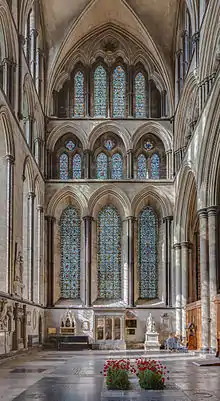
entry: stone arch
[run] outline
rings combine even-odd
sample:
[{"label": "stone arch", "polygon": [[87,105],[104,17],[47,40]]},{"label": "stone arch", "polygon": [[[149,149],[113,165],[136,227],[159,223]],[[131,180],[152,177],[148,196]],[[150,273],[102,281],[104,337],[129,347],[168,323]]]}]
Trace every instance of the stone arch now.
[{"label": "stone arch", "polygon": [[26,74],[23,81],[23,97],[25,92],[26,93],[28,106],[28,110],[29,116],[33,117],[34,115],[34,98],[33,85],[31,81],[31,78],[29,74]]},{"label": "stone arch", "polygon": [[138,216],[140,212],[145,206],[149,205],[156,209],[156,210],[158,214],[161,218],[174,215],[173,214],[173,207],[171,202],[167,195],[163,193],[160,189],[151,185],[149,185],[141,191],[136,194],[132,200],[131,205],[132,215],[136,217]]},{"label": "stone arch", "polygon": [[2,129],[1,131],[3,135],[1,136],[4,138],[5,142],[5,154],[8,155],[15,157],[15,150],[13,137],[12,132],[13,132],[12,128],[11,121],[7,108],[5,106],[1,106],[3,107],[0,107],[0,122]]},{"label": "stone arch", "polygon": [[138,142],[143,135],[149,134],[153,134],[159,138],[163,143],[165,150],[165,152],[172,150],[172,134],[169,130],[164,128],[159,122],[148,121],[143,125],[136,130],[132,136],[132,140],[133,148],[135,148]]},{"label": "stone arch", "polygon": [[87,209],[88,211],[87,201],[83,193],[79,193],[79,190],[73,187],[69,186],[65,186],[60,190],[56,191],[51,198],[46,208],[46,214],[53,217],[57,218],[59,220],[62,212],[65,208],[66,207],[72,204],[78,207],[81,216],[83,217],[87,215],[88,214]]},{"label": "stone arch", "polygon": [[83,146],[83,150],[88,149],[88,144],[86,132],[76,123],[74,122],[69,122],[67,123],[62,125],[54,128],[50,133],[47,139],[46,146],[46,148],[52,152],[53,152],[56,144],[59,139],[64,135],[68,133],[71,133],[75,135],[81,142]]},{"label": "stone arch", "polygon": [[203,127],[204,133],[208,133],[208,135],[205,135],[202,143],[199,162],[198,165],[198,186],[200,194],[201,203],[200,208],[203,208],[209,206],[213,206],[217,204],[218,180],[219,165],[220,147],[219,135],[220,129],[220,111],[219,107],[220,97],[218,85],[216,85],[213,92],[208,115],[204,129]]},{"label": "stone arch", "polygon": [[0,9],[0,22],[2,25],[4,34],[5,42],[5,53],[4,58],[7,58],[12,61],[17,62],[18,57],[17,52],[16,44],[17,40],[17,35],[16,35],[12,26],[10,13],[9,13],[8,9],[5,4],[1,2]]},{"label": "stone arch", "polygon": [[23,170],[23,180],[24,182],[27,178],[28,188],[29,192],[34,192],[34,174],[31,160],[29,156],[26,156],[25,161],[24,159]]},{"label": "stone arch", "polygon": [[177,186],[178,190],[179,189],[177,198],[175,206],[174,217],[175,215],[174,222],[174,243],[188,242],[188,237],[189,207],[190,200],[192,199],[192,193],[195,188],[197,189],[195,175],[192,168],[188,163],[183,168],[180,175]]},{"label": "stone arch", "polygon": [[214,72],[214,68],[216,59],[216,52],[218,44],[220,32],[220,26],[219,22],[220,16],[220,9],[217,1],[212,3],[212,7],[208,7],[206,17],[204,21],[203,32],[204,32],[202,40],[202,44],[200,54],[200,60],[199,79],[201,83],[205,78],[210,76]]},{"label": "stone arch", "polygon": [[36,198],[36,206],[43,206],[44,202],[43,200],[44,198],[44,193],[42,183],[39,175],[38,174],[35,178],[34,183],[34,191]]},{"label": "stone arch", "polygon": [[93,150],[96,140],[102,135],[107,132],[116,134],[117,135],[121,138],[124,144],[126,152],[127,151],[132,148],[131,147],[130,134],[127,129],[120,125],[106,122],[103,122],[93,129],[89,136],[89,145],[88,145],[90,150]]},{"label": "stone arch", "polygon": [[113,204],[117,209],[122,219],[131,215],[131,211],[130,202],[126,194],[122,190],[115,186],[110,184],[100,188],[92,194],[89,200],[88,206],[89,214],[95,219],[97,218],[98,214],[102,207],[108,204]]}]

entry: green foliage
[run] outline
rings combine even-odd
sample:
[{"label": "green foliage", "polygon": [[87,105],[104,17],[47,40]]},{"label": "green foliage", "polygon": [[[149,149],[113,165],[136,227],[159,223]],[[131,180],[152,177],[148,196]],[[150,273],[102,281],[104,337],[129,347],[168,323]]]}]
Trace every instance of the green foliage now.
[{"label": "green foliage", "polygon": [[143,389],[148,390],[160,390],[164,388],[164,379],[162,375],[156,371],[149,370],[147,369],[148,370],[139,371],[138,375],[140,387]]},{"label": "green foliage", "polygon": [[110,367],[109,367],[106,378],[106,381],[107,387],[109,390],[114,389],[121,390],[125,390],[129,389],[130,385],[130,384],[127,371],[123,369],[117,369]]}]

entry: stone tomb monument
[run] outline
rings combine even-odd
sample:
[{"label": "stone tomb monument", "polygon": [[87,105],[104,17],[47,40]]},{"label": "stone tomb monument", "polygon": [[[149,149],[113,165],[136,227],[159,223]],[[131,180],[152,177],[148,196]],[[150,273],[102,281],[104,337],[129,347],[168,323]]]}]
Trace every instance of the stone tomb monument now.
[{"label": "stone tomb monument", "polygon": [[148,319],[147,317],[146,326],[145,340],[144,347],[145,351],[150,350],[159,350],[160,348],[159,338],[159,334],[156,330],[156,324],[153,318],[151,313],[150,312]]}]

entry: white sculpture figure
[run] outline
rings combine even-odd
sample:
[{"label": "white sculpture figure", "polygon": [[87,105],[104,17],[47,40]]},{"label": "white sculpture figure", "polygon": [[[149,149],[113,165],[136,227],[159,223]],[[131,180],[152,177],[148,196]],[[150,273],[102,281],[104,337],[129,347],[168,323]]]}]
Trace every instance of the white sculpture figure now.
[{"label": "white sculpture figure", "polygon": [[155,321],[154,321],[151,313],[150,313],[148,318],[147,319],[146,330],[147,328],[147,333],[155,333],[156,331],[156,326]]}]

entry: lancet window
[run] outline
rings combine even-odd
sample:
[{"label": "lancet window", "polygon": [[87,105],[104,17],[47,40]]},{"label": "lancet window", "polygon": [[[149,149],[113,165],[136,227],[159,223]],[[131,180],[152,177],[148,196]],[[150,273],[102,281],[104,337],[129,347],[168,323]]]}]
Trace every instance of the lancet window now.
[{"label": "lancet window", "polygon": [[53,178],[57,178],[61,180],[76,179],[81,179],[83,176],[82,161],[82,149],[81,144],[75,137],[71,138],[71,136],[67,135],[58,142],[55,148],[55,158],[54,162],[56,169],[53,174],[54,174]]},{"label": "lancet window", "polygon": [[63,212],[61,216],[60,225],[60,232],[61,254],[61,272],[60,281],[61,297],[68,299],[76,299],[80,298],[80,240],[81,236],[80,223],[80,217],[78,212],[73,206],[68,206]]},{"label": "lancet window", "polygon": [[116,141],[110,138],[101,141],[102,143],[101,148],[96,157],[96,179],[110,179],[119,180],[123,178],[123,157],[121,153],[117,146]]},{"label": "lancet window", "polygon": [[98,298],[103,299],[121,299],[121,219],[115,207],[111,205],[107,205],[99,213],[97,224],[97,250],[98,284]]},{"label": "lancet window", "polygon": [[163,173],[161,170],[161,162],[157,147],[155,146],[154,142],[150,141],[151,140],[147,140],[143,142],[143,146],[142,151],[137,157],[137,166],[136,168],[137,174],[136,174],[138,179],[152,179],[154,180],[158,179],[163,178]]},{"label": "lancet window", "polygon": [[138,261],[139,283],[139,297],[142,299],[153,299],[157,298],[158,288],[157,254],[158,234],[158,220],[157,216],[152,207],[148,206],[141,211],[138,220]]}]

